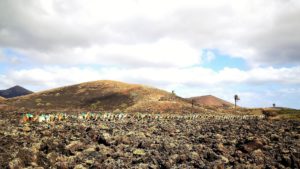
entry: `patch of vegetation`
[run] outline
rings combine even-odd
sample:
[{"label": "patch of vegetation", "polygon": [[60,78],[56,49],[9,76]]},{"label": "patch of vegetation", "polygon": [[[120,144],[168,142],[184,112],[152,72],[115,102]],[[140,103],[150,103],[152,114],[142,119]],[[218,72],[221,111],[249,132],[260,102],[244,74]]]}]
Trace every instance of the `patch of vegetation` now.
[{"label": "patch of vegetation", "polygon": [[37,106],[44,106],[44,104],[42,103],[37,103]]},{"label": "patch of vegetation", "polygon": [[96,110],[97,109],[97,105],[98,104],[94,103],[90,105],[90,107],[92,110]]},{"label": "patch of vegetation", "polygon": [[292,109],[280,109],[278,112],[278,114],[300,114],[300,110]]},{"label": "patch of vegetation", "polygon": [[35,100],[36,103],[41,103],[42,101],[42,99],[40,98],[38,98],[36,99]]},{"label": "patch of vegetation", "polygon": [[133,97],[137,97],[138,95],[139,94],[135,92],[131,92],[130,95]]},{"label": "patch of vegetation", "polygon": [[278,115],[283,119],[288,119],[299,120],[300,122],[300,110],[292,109],[281,109],[277,111]]},{"label": "patch of vegetation", "polygon": [[125,103],[123,103],[119,106],[121,106],[121,108],[126,108],[128,105]]},{"label": "patch of vegetation", "polygon": [[119,109],[117,109],[112,112],[114,113],[121,113],[123,112]]},{"label": "patch of vegetation", "polygon": [[262,114],[262,109],[254,108],[255,109],[250,109],[248,110],[250,114],[258,115]]},{"label": "patch of vegetation", "polygon": [[283,108],[277,107],[279,108],[270,108],[264,109],[262,110],[264,115],[265,115],[272,119],[276,119],[291,120],[296,120],[300,121],[300,110],[295,109]]},{"label": "patch of vegetation", "polygon": [[97,101],[97,102],[91,104],[90,107],[92,110],[95,110],[99,108],[100,106],[101,108],[101,101]]}]

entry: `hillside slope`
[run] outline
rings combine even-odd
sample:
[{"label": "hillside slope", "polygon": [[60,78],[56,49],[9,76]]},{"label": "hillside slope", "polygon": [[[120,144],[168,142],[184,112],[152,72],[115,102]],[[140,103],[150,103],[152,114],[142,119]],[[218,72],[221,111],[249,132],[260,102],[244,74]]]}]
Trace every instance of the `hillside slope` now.
[{"label": "hillside slope", "polygon": [[16,86],[12,87],[8,89],[4,90],[0,90],[0,96],[6,98],[11,98],[19,96],[27,95],[33,93],[33,92],[26,89],[20,86]]},{"label": "hillside slope", "polygon": [[189,100],[193,100],[195,104],[202,106],[206,106],[219,107],[231,107],[235,106],[231,103],[214,96],[210,95],[205,95],[207,96],[203,96],[193,97],[189,98]]},{"label": "hillside slope", "polygon": [[6,99],[0,96],[0,101],[4,100]]},{"label": "hillside slope", "polygon": [[[187,113],[192,111],[191,104],[189,101],[162,90],[142,85],[130,84],[114,81],[103,80],[101,81],[88,82],[75,85],[58,88],[15,98],[9,99],[7,104],[13,107],[27,109],[56,110],[84,110],[107,111],[141,112],[154,113],[166,112],[175,113],[180,113],[184,112]],[[202,111],[202,107],[195,107],[193,111]]]},{"label": "hillside slope", "polygon": [[5,105],[6,102],[6,99],[0,96],[0,110],[2,110],[6,107],[6,103]]}]

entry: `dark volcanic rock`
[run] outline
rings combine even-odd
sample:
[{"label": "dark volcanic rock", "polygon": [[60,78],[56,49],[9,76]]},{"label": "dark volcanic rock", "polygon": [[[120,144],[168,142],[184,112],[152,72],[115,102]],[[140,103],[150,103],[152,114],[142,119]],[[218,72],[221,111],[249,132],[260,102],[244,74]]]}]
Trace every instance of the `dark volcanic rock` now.
[{"label": "dark volcanic rock", "polygon": [[255,140],[248,141],[245,143],[241,145],[239,145],[240,149],[243,151],[247,153],[250,153],[255,150],[263,148],[263,144],[261,140],[259,139],[253,139]]},{"label": "dark volcanic rock", "polygon": [[299,168],[300,156],[300,142],[299,138],[300,130],[298,121],[235,120],[231,121],[197,119],[193,120],[145,120],[101,121],[88,121],[71,118],[62,122],[18,124],[19,115],[11,113],[9,119],[6,114],[0,113],[0,168],[36,168],[40,167],[47,168]]}]

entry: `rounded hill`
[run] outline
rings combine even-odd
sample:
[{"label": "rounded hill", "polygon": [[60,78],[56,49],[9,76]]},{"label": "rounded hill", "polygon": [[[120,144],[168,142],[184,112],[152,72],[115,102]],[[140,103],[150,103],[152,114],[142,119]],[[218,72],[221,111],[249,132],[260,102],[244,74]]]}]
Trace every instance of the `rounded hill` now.
[{"label": "rounded hill", "polygon": [[137,112],[150,113],[162,113],[166,112],[173,113],[188,113],[194,111],[202,111],[202,107],[196,107],[192,108],[190,101],[177,96],[174,94],[155,88],[143,85],[135,84],[130,84],[116,81],[103,80],[99,81],[88,82],[69,86],[67,86],[35,93],[28,95],[15,98],[9,99],[9,104],[15,107],[27,109],[56,110],[84,110],[107,111]]},{"label": "rounded hill", "polygon": [[229,102],[214,96],[210,95],[207,95],[203,96],[193,97],[189,98],[189,100],[193,100],[195,104],[202,106],[219,107],[228,108],[226,107],[231,107],[235,106],[233,104]]}]

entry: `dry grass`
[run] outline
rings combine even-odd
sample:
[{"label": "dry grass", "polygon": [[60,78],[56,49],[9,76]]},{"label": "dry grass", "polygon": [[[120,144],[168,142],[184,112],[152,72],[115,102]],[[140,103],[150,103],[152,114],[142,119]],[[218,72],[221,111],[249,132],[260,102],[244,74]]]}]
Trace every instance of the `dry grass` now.
[{"label": "dry grass", "polygon": [[277,107],[273,108],[274,107],[270,108],[266,108],[260,109],[263,113],[269,116],[269,119],[276,120],[296,120],[300,121],[300,110],[294,109],[285,108]]},{"label": "dry grass", "polygon": [[81,110],[110,111],[118,110],[128,112],[133,111],[141,111],[168,112],[172,111],[177,112],[181,112],[191,106],[189,101],[162,90],[147,86],[134,84],[130,84],[114,81],[103,80],[101,81],[88,82],[75,85],[58,88],[11,99],[8,100],[8,104],[17,108],[31,109],[40,110],[67,109],[69,108]]},{"label": "dry grass", "polygon": [[292,119],[300,121],[300,110],[290,109],[282,109],[277,111],[278,115],[281,119]]},{"label": "dry grass", "polygon": [[0,102],[3,101],[7,100],[6,99],[0,96]]}]

